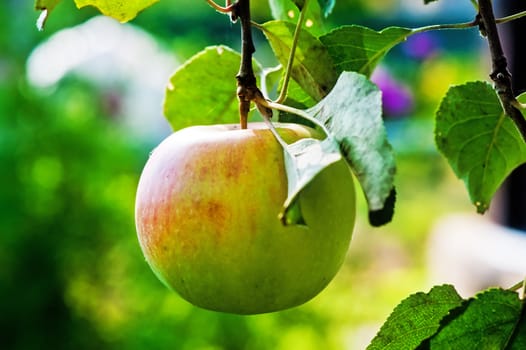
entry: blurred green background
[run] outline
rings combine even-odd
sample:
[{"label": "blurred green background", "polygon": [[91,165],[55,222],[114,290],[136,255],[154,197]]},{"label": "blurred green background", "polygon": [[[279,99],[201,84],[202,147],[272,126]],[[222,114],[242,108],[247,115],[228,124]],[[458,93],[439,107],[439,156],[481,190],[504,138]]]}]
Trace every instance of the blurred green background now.
[{"label": "blurred green background", "polygon": [[[4,0],[0,6],[0,199],[0,348],[9,349],[363,349],[398,301],[410,293],[430,287],[425,268],[426,237],[435,219],[446,212],[470,209],[466,192],[434,149],[432,141],[432,115],[448,85],[484,77],[486,67],[478,57],[480,50],[476,32],[431,34],[395,49],[385,60],[377,84],[394,87],[392,101],[406,101],[400,106],[386,101],[386,121],[399,161],[397,213],[392,224],[380,229],[369,228],[362,202],[358,222],[346,263],[334,281],[318,297],[301,307],[278,313],[245,317],[216,313],[195,308],[162,286],[143,259],[136,237],[133,214],[135,190],[141,170],[152,148],[169,132],[161,113],[160,97],[171,72],[183,61],[209,44],[227,44],[238,50],[238,27],[200,1],[164,1],[143,12],[130,26],[104,21],[104,28],[143,28],[132,33],[156,55],[141,56],[139,51],[119,52],[135,41],[121,33],[114,42],[108,41],[103,62],[110,66],[101,71],[87,58],[81,67],[72,53],[83,54],[91,40],[103,42],[112,33],[102,31],[98,39],[63,35],[65,30],[82,24],[98,14],[92,9],[76,10],[72,1],[62,1],[51,16],[43,33],[36,30],[35,23],[38,13],[33,10],[33,1]],[[325,28],[345,23],[360,23],[378,29],[390,24],[417,26],[430,22],[469,20],[471,12],[423,9],[403,1],[339,1]],[[266,1],[254,2],[254,21],[263,22],[272,18]],[[276,63],[259,34],[257,59],[269,66]],[[33,50],[50,43],[53,36],[56,40],[48,57]],[[49,80],[55,68],[70,65],[70,69]],[[152,68],[163,66],[162,76]],[[108,54],[114,45],[117,54]]]}]

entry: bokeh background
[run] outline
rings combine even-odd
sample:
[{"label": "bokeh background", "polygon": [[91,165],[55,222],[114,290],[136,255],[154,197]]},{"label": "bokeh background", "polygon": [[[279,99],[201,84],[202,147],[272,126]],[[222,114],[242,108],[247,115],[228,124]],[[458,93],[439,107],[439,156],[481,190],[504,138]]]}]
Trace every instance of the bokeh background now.
[{"label": "bokeh background", "polygon": [[[33,1],[3,0],[0,9],[0,348],[9,349],[363,349],[396,304],[410,293],[429,289],[437,281],[430,278],[428,257],[430,232],[441,217],[453,212],[474,212],[464,188],[435,149],[433,141],[433,114],[449,85],[486,78],[489,65],[484,46],[476,30],[425,33],[392,50],[373,77],[384,92],[385,114],[388,132],[398,156],[398,203],[394,222],[383,228],[369,228],[362,198],[357,225],[346,263],[333,282],[318,297],[302,306],[284,312],[247,317],[216,313],[195,308],[161,285],[145,263],[136,238],[133,215],[135,190],[141,170],[152,148],[171,132],[162,115],[163,90],[171,73],[188,58],[208,45],[225,44],[239,50],[238,25],[210,9],[204,1],[162,1],[125,26],[102,16],[92,9],[77,10],[71,1],[62,1],[48,20],[45,32],[36,31]],[[391,24],[414,27],[435,23],[469,21],[475,14],[470,2],[443,1],[426,7],[412,0],[355,1],[340,0],[324,28],[353,23],[380,29]],[[256,56],[266,67],[277,64],[261,35],[256,33],[258,50]],[[253,2],[254,20],[261,23],[272,18],[266,1]]]}]

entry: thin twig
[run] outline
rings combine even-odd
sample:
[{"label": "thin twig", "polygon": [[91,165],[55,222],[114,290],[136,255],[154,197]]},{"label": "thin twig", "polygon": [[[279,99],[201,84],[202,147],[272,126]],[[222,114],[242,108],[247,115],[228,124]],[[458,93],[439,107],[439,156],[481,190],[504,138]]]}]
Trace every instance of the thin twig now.
[{"label": "thin twig", "polygon": [[519,282],[518,282],[512,286],[507,289],[510,291],[517,291],[522,288],[525,282],[526,281],[521,281]]},{"label": "thin twig", "polygon": [[291,76],[292,69],[297,46],[299,38],[305,19],[306,11],[308,4],[309,0],[305,0],[302,8],[300,12],[299,16],[293,36],[293,40],[291,45],[291,49],[284,75],[283,84],[280,94],[275,102],[282,103],[286,99],[288,87]]},{"label": "thin twig", "polygon": [[523,299],[525,298],[526,290],[526,277],[524,280],[517,283],[507,289],[507,290],[515,292],[517,292],[520,294],[520,298]]},{"label": "thin twig", "polygon": [[492,71],[490,76],[495,84],[495,88],[499,96],[504,110],[508,116],[512,119],[525,142],[526,142],[526,120],[523,116],[520,110],[515,107],[516,101],[512,87],[511,79],[511,75],[507,67],[507,60],[503,51],[492,6],[491,0],[479,0],[479,5],[480,27],[481,33],[485,34],[487,38],[492,61]]},{"label": "thin twig", "polygon": [[223,7],[219,5],[212,0],[206,0],[209,5],[219,12],[224,13],[231,13],[233,10],[234,5],[230,4],[227,1],[227,6]]},{"label": "thin twig", "polygon": [[497,19],[496,18],[496,23],[499,24],[506,23],[514,20],[519,19],[526,16],[526,11],[522,11],[515,14],[504,17]]},{"label": "thin twig", "polygon": [[239,18],[241,22],[241,62],[239,71],[236,77],[237,83],[237,93],[239,101],[240,124],[242,129],[246,129],[248,121],[248,113],[250,109],[250,105],[257,93],[261,94],[257,86],[252,64],[252,57],[255,51],[255,47],[253,42],[251,30],[250,0],[239,0],[233,5],[232,20]]},{"label": "thin twig", "polygon": [[[440,24],[425,26],[417,28],[412,29],[412,34],[414,34],[429,31],[449,29],[465,29],[480,26],[480,18],[477,16],[473,21],[467,22],[458,23]],[[505,23],[525,17],[526,17],[526,11],[522,11],[512,15],[496,19],[495,21],[497,24],[501,24]]]},{"label": "thin twig", "polygon": [[451,29],[464,29],[472,27],[475,27],[479,25],[479,23],[478,19],[475,19],[475,20],[468,22],[459,23],[443,24],[430,25],[412,29],[412,34],[420,33],[422,32],[438,30]]}]

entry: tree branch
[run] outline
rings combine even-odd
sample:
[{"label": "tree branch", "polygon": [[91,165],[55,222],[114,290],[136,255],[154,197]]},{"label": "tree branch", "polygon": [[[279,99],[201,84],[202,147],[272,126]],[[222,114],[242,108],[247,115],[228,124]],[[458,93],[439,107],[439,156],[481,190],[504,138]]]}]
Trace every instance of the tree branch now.
[{"label": "tree branch", "polygon": [[526,143],[526,120],[519,109],[515,107],[517,103],[512,87],[511,79],[511,75],[507,67],[507,60],[503,51],[500,39],[492,6],[491,0],[479,0],[479,10],[480,22],[479,24],[481,33],[487,37],[492,61],[492,71],[490,76],[495,84],[495,88],[498,94],[505,112],[514,122],[522,136],[523,139]]},{"label": "tree branch", "polygon": [[251,102],[257,94],[261,94],[257,86],[252,64],[252,57],[255,51],[251,30],[250,0],[238,0],[235,4],[231,15],[233,21],[240,19],[241,25],[241,45],[242,43],[241,53],[242,57],[239,71],[236,77],[237,83],[237,93],[239,101],[240,123],[242,129],[247,129],[248,114]]}]

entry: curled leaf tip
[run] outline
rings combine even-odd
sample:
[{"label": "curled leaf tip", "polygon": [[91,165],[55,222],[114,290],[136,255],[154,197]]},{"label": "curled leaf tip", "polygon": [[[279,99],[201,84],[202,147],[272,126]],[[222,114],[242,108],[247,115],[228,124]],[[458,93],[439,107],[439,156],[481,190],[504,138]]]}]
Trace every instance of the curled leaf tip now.
[{"label": "curled leaf tip", "polygon": [[373,210],[369,211],[369,221],[372,226],[377,227],[382,226],[392,221],[394,215],[394,211],[396,199],[396,189],[393,187],[389,195],[385,201],[383,209],[377,210]]}]

